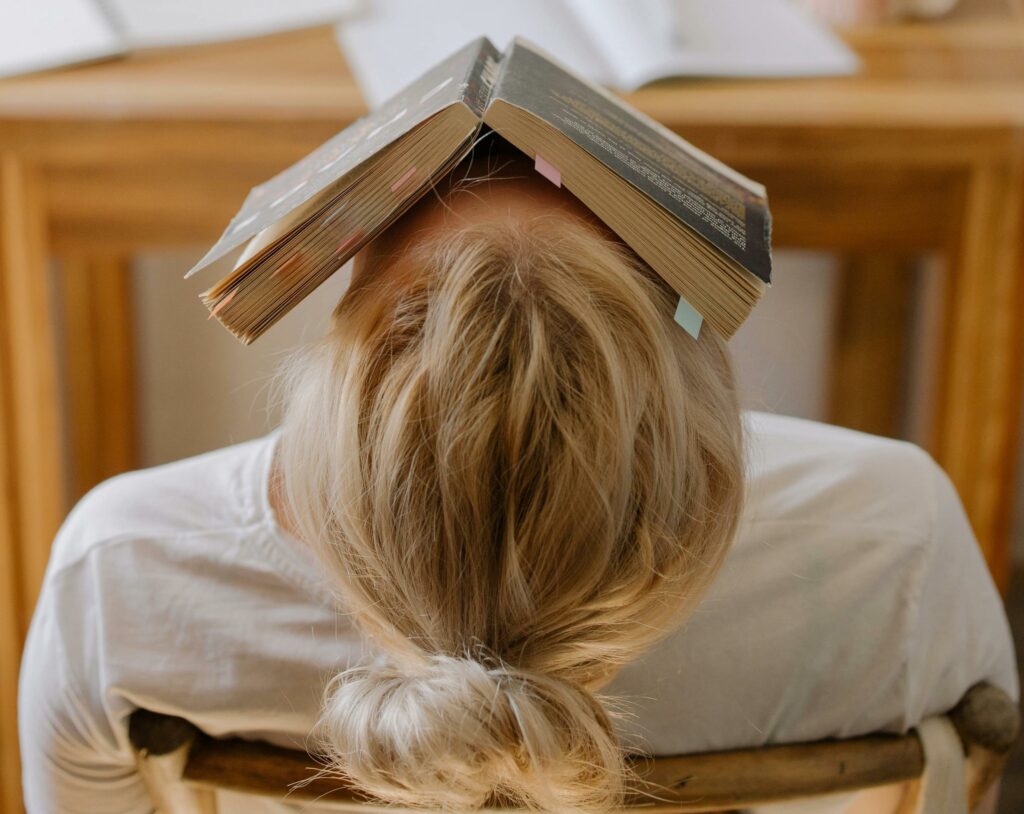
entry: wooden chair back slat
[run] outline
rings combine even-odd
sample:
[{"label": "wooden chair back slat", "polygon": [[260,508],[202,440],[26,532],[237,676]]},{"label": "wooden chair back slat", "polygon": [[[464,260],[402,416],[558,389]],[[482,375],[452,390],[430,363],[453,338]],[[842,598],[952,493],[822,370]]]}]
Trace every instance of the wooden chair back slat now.
[{"label": "wooden chair back slat", "polygon": [[640,769],[646,784],[629,798],[633,804],[656,801],[668,804],[675,811],[703,811],[745,807],[825,794],[855,790],[915,779],[923,773],[924,759],[921,744],[916,736],[875,735],[841,740],[766,747],[754,749],[656,758],[645,761],[648,770]]},{"label": "wooden chair back slat", "polygon": [[[670,757],[637,758],[633,761],[636,777],[629,789],[626,810],[642,809],[644,814],[727,811],[765,804],[882,786],[920,778],[926,765],[921,741],[913,732],[902,736],[879,734],[839,740]],[[306,753],[237,738],[215,740],[205,736],[185,720],[139,710],[132,717],[129,735],[139,754],[140,766],[150,786],[176,785],[177,789],[154,788],[154,798],[165,814],[209,814],[209,789],[222,789],[357,812],[382,806],[339,778],[321,775],[322,761]],[[998,688],[982,684],[972,688],[948,715],[960,736],[968,759],[969,804],[974,807],[999,775],[1008,752],[1018,737],[1021,717],[1016,704]],[[390,813],[403,811],[389,806]]]}]

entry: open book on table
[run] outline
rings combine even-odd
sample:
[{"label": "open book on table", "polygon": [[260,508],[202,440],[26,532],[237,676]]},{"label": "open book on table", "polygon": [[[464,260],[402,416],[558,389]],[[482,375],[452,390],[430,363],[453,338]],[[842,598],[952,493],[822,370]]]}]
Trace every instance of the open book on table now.
[{"label": "open book on table", "polygon": [[337,28],[338,41],[370,107],[376,106],[405,86],[423,66],[435,63],[470,39],[483,35],[501,45],[520,35],[528,39],[591,81],[622,90],[633,90],[653,81],[683,77],[779,78],[850,74],[858,68],[859,60],[843,41],[794,0],[518,0],[502,3],[473,0],[372,0],[361,13],[350,15]]},{"label": "open book on table", "polygon": [[283,2],[240,0],[4,0],[0,8],[0,78],[125,55],[142,48],[189,45],[264,35],[280,31],[335,22],[356,12],[366,0],[290,0]]}]

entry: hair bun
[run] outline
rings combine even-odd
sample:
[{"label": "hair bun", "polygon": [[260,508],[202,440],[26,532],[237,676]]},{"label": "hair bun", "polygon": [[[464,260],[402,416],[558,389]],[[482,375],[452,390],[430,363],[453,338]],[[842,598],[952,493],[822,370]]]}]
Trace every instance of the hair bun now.
[{"label": "hair bun", "polygon": [[590,693],[565,681],[497,663],[490,665],[466,658],[435,655],[414,673],[384,663],[348,669],[331,683],[318,735],[332,765],[364,790],[387,801],[411,806],[461,810],[479,808],[496,798],[550,810],[606,811],[622,799],[623,761],[606,712]]}]

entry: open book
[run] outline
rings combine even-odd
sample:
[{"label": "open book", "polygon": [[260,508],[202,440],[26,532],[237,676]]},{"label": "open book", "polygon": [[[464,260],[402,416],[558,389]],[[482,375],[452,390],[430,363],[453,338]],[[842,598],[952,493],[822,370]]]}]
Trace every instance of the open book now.
[{"label": "open book", "polygon": [[792,0],[519,0],[503,3],[472,0],[372,0],[361,13],[349,15],[337,28],[338,41],[370,107],[375,107],[406,85],[425,66],[436,62],[472,38],[483,35],[500,44],[520,35],[528,39],[589,80],[622,90],[633,90],[653,81],[682,77],[802,77],[853,73],[859,65],[856,55],[834,34]]},{"label": "open book", "polygon": [[10,0],[4,3],[0,15],[0,77],[42,70],[126,54],[140,48],[186,45],[264,35],[274,32],[339,21],[361,9],[362,0],[290,0],[286,3],[243,0],[37,0]]},{"label": "open book", "polygon": [[515,40],[502,56],[487,39],[478,39],[430,70],[382,106],[252,192],[219,241],[186,276],[211,268],[225,275],[201,296],[214,315],[245,344],[255,340],[377,235],[468,154],[482,127],[487,127],[535,160],[539,172],[569,190],[658,273],[699,317],[726,338],[732,336],[770,283],[770,220],[764,188],[739,175],[596,86],[583,81],[522,40]]}]

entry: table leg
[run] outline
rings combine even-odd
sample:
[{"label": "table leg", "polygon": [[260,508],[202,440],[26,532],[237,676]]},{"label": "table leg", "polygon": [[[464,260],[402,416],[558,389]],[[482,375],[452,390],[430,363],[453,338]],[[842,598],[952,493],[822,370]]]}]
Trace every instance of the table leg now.
[{"label": "table leg", "polygon": [[136,418],[131,267],[127,258],[75,258],[64,259],[61,264],[62,317],[64,330],[64,353],[69,406],[68,431],[71,454],[71,500],[76,500],[98,482],[136,466]]},{"label": "table leg", "polygon": [[1024,154],[1008,163],[980,166],[968,177],[961,231],[952,247],[934,438],[934,453],[957,487],[996,582],[1004,591],[1009,581],[1010,541],[1020,402],[1024,303],[1024,255],[1021,248],[1024,237]]},{"label": "table leg", "polygon": [[915,280],[914,265],[906,259],[888,255],[857,255],[846,258],[841,269],[840,288],[835,340],[831,361],[830,410],[831,423],[878,435],[900,438],[906,400],[906,380]]},{"label": "table leg", "polygon": [[0,154],[0,548],[0,617],[0,672],[0,701],[5,711],[0,728],[0,765],[4,811],[20,811],[16,727],[7,711],[13,707],[19,652],[41,582],[51,543],[62,516],[64,506],[56,359],[54,351],[45,211],[41,185],[34,169],[12,153]]},{"label": "table leg", "polygon": [[4,710],[0,718],[0,813],[13,814],[21,811],[20,782],[20,769],[16,709],[19,665],[23,636],[20,591],[19,559],[16,544],[16,509],[14,495],[13,471],[10,465],[13,440],[9,411],[10,395],[10,378],[4,354],[0,353],[0,710]]},{"label": "table leg", "polygon": [[24,627],[32,610],[53,538],[64,513],[64,469],[61,453],[57,365],[47,241],[46,216],[41,186],[33,168],[12,154],[0,156],[0,293],[3,308],[0,332],[7,384],[9,443],[3,459],[13,488],[13,510],[23,593],[21,613]]}]

